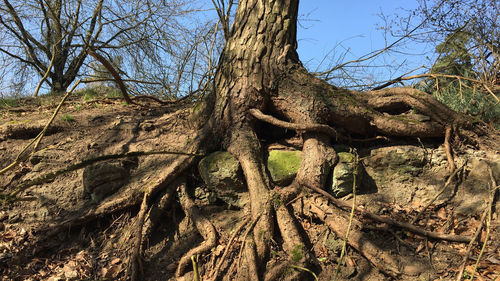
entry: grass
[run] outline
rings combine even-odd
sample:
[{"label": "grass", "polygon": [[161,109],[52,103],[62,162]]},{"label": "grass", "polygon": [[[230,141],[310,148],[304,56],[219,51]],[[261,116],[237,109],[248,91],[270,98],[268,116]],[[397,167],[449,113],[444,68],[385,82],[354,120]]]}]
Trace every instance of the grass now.
[{"label": "grass", "polygon": [[0,109],[8,108],[11,107],[15,107],[19,105],[18,99],[12,98],[1,98],[0,101]]},{"label": "grass", "polygon": [[60,117],[61,120],[67,122],[74,122],[76,121],[74,117],[72,115],[65,113],[67,114],[65,114],[61,116]]}]

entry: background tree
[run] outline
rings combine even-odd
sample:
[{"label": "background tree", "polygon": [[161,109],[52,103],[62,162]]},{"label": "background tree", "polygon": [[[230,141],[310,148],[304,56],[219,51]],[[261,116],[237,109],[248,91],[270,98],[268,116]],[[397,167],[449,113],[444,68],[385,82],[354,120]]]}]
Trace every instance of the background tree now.
[{"label": "background tree", "polygon": [[[416,42],[425,42],[434,46],[435,54],[431,59],[428,68],[428,73],[415,78],[424,78],[424,80],[417,80],[418,86],[425,91],[434,95],[441,101],[457,111],[474,115],[497,126],[500,119],[500,101],[498,97],[500,90],[499,76],[500,70],[500,60],[499,25],[500,7],[497,1],[486,0],[476,1],[459,1],[451,0],[429,1],[423,0],[417,9],[409,13],[413,17],[426,21],[419,32],[411,35],[410,39]],[[403,22],[410,22],[410,17],[406,17]],[[407,27],[403,28],[399,28],[406,31]]]},{"label": "background tree", "polygon": [[185,23],[197,8],[192,4],[180,0],[162,1],[104,1],[100,0],[86,1],[77,0],[15,1],[3,0],[0,6],[0,25],[4,31],[0,45],[0,59],[14,68],[12,72],[22,74],[9,78],[29,83],[30,74],[37,73],[41,77],[46,72],[52,57],[54,62],[47,81],[52,92],[65,91],[78,75],[91,73],[86,57],[89,49],[103,53],[109,57],[123,56],[125,77],[137,80],[146,80],[162,88],[155,93],[168,92],[174,83],[175,89],[168,93],[177,95],[190,76],[196,83],[201,77],[201,69],[206,70],[207,61],[199,58],[204,51],[201,47],[203,40],[211,41],[212,37],[207,34],[216,31],[209,22],[198,23],[187,27]]}]

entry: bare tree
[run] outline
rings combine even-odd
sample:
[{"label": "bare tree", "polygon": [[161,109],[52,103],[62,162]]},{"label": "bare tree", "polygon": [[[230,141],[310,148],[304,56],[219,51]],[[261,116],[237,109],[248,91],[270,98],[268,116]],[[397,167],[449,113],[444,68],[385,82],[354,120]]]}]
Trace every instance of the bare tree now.
[{"label": "bare tree", "polygon": [[[188,49],[191,42],[180,40],[174,36],[165,39],[165,34],[173,30],[186,31],[186,29],[179,30],[178,17],[184,17],[190,11],[186,2],[174,0],[157,2],[148,0],[134,1],[113,1],[93,0],[89,1],[73,0],[41,0],[21,1],[3,0],[0,6],[0,25],[4,31],[0,45],[0,59],[5,60],[16,61],[16,67],[27,73],[35,72],[41,77],[49,71],[47,82],[52,92],[63,92],[82,71],[82,66],[87,69],[85,61],[89,50],[102,53],[109,58],[131,54],[133,59],[125,58],[123,63],[130,63],[124,71],[135,69],[135,73],[154,73],[143,70],[155,68],[154,60],[160,61],[172,58],[174,53],[178,55],[180,50]],[[166,56],[174,42],[181,46]],[[163,51],[149,52],[155,45]],[[156,68],[156,74],[163,72],[172,73],[163,69]],[[53,68],[48,70],[49,62],[53,59]],[[163,81],[164,87],[171,82]]]}]

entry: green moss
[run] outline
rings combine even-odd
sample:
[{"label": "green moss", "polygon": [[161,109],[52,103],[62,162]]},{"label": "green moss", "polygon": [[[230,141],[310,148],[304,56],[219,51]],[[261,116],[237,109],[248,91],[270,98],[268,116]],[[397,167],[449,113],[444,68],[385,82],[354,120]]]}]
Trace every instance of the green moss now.
[{"label": "green moss", "polygon": [[336,155],[338,155],[339,159],[340,162],[349,163],[353,163],[354,161],[354,157],[355,157],[353,153],[345,152],[340,152]]},{"label": "green moss", "polygon": [[304,256],[303,251],[304,245],[300,244],[297,244],[291,252],[293,262],[299,262],[303,257]]},{"label": "green moss", "polygon": [[291,151],[277,150],[273,150],[269,152],[269,156],[267,162],[267,166],[270,173],[272,179],[276,184],[281,185],[285,185],[292,180],[295,176],[300,166],[302,158],[301,157],[301,151]]},{"label": "green moss", "polygon": [[273,197],[274,206],[275,208],[279,208],[282,204],[282,202],[278,194],[274,194]]},{"label": "green moss", "polygon": [[0,99],[0,108],[4,108],[15,107],[19,105],[18,99],[12,98],[4,98]]}]

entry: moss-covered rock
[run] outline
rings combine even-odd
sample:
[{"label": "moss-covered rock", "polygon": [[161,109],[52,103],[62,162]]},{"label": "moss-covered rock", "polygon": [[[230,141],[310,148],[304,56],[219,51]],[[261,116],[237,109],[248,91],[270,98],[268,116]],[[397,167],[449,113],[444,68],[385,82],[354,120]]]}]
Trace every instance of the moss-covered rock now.
[{"label": "moss-covered rock", "polygon": [[412,177],[418,176],[422,171],[423,167],[428,163],[428,156],[426,150],[423,148],[415,146],[405,145],[406,146],[391,147],[387,147],[374,149],[370,152],[370,156],[366,158],[364,162],[374,170],[379,177],[389,177],[386,181],[390,181],[397,178],[400,181],[405,181]]},{"label": "moss-covered rock", "polygon": [[360,184],[364,173],[361,163],[355,163],[355,157],[354,153],[344,152],[337,153],[338,157],[338,162],[333,169],[330,191],[335,197],[341,197],[353,192],[354,180],[354,171],[356,171],[356,189],[359,191]]},{"label": "moss-covered rock", "polygon": [[243,180],[243,176],[241,167],[238,161],[231,153],[223,151],[217,151],[203,158],[199,163],[198,168],[201,176],[210,191],[215,193],[217,197],[221,199],[231,206],[243,207],[248,201],[246,192],[247,190]]},{"label": "moss-covered rock", "polygon": [[267,167],[270,173],[272,181],[276,184],[280,186],[288,185],[292,182],[296,175],[301,163],[302,158],[301,153],[303,152],[296,150],[271,150],[268,157],[267,162]]}]

